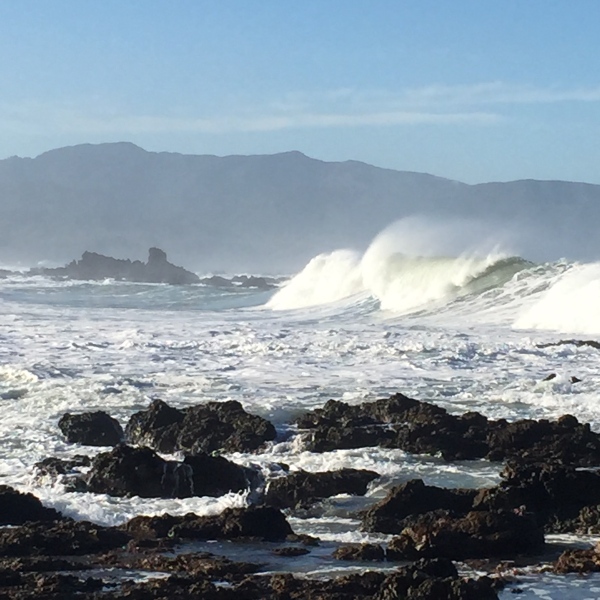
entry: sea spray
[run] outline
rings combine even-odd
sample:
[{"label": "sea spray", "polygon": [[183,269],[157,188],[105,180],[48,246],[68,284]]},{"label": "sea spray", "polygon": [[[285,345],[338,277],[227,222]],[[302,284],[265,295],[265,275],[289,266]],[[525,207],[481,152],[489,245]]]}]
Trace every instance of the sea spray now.
[{"label": "sea spray", "polygon": [[444,223],[413,217],[400,220],[387,228],[376,237],[362,257],[350,250],[341,250],[313,258],[305,268],[276,294],[267,305],[274,310],[295,309],[335,302],[363,293],[370,295],[379,301],[381,309],[401,313],[411,312],[431,302],[450,299],[460,294],[467,284],[507,256],[498,247],[488,227],[480,223],[467,220],[457,220]]},{"label": "sea spray", "polygon": [[548,290],[542,294],[535,304],[527,308],[516,320],[514,326],[518,329],[535,329],[593,335],[600,334],[600,262],[583,265],[577,264],[556,276]]}]

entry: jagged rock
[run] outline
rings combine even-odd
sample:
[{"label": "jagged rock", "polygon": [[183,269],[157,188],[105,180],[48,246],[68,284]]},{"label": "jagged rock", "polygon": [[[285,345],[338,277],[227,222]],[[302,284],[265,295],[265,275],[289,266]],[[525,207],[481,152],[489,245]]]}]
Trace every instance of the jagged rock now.
[{"label": "jagged rock", "polygon": [[544,546],[544,536],[543,529],[532,514],[501,510],[495,511],[471,511],[465,516],[455,517],[448,511],[441,510],[424,514],[414,520],[412,525],[403,529],[400,535],[392,539],[388,545],[388,557],[392,559],[445,558],[460,560],[470,558],[512,557],[518,555],[540,552]]},{"label": "jagged rock", "polygon": [[192,453],[221,451],[232,452],[249,452],[257,449],[266,442],[276,439],[276,430],[272,424],[261,417],[247,413],[238,401],[210,402],[181,410],[173,409],[161,400],[154,400],[146,411],[141,411],[132,415],[125,431],[127,441],[134,444],[144,444],[163,452],[185,451]]},{"label": "jagged rock", "polygon": [[342,469],[337,471],[311,473],[304,471],[298,471],[284,477],[274,479],[269,482],[265,496],[265,503],[280,508],[306,507],[321,499],[344,493],[354,495],[364,495],[370,482],[379,477],[377,473],[368,470]]},{"label": "jagged rock", "polygon": [[295,546],[288,546],[281,548],[276,548],[271,553],[277,556],[288,557],[294,557],[301,556],[311,553],[307,548]]},{"label": "jagged rock", "polygon": [[588,549],[579,549],[567,550],[560,555],[553,565],[553,570],[557,573],[565,574],[566,573],[583,573],[596,572],[600,571],[600,549],[598,545]]},{"label": "jagged rock", "polygon": [[21,525],[27,522],[43,522],[56,521],[62,519],[63,515],[54,509],[44,507],[38,498],[29,493],[22,493],[7,485],[0,485],[0,525]]},{"label": "jagged rock", "polygon": [[191,539],[229,539],[250,538],[271,541],[281,541],[293,533],[292,529],[281,511],[273,507],[228,508],[218,515],[200,517],[193,514],[177,517],[167,514],[157,517],[149,517],[141,516],[133,518],[124,525],[123,529],[137,539],[152,538]]},{"label": "jagged rock", "polygon": [[61,418],[58,423],[59,428],[69,443],[76,443],[93,446],[114,446],[123,441],[124,433],[118,421],[103,411],[97,411],[78,414],[65,413]]},{"label": "jagged rock", "polygon": [[385,498],[365,511],[363,518],[363,528],[368,531],[376,531],[386,533],[400,533],[406,525],[407,517],[422,514],[440,509],[445,509],[465,515],[471,508],[478,491],[463,489],[448,489],[425,485],[421,479],[414,479],[393,488]]},{"label": "jagged rock", "polygon": [[163,250],[156,248],[150,248],[147,263],[125,259],[117,259],[92,252],[84,252],[80,261],[73,261],[64,267],[34,269],[29,272],[35,275],[39,274],[77,280],[95,280],[112,279],[146,283],[192,284],[201,281],[197,275],[167,261],[167,255]]},{"label": "jagged rock", "polygon": [[600,532],[599,508],[600,502],[600,473],[551,462],[535,463],[510,462],[502,472],[503,480],[499,486],[479,491],[473,505],[474,509],[505,509],[520,510],[525,509],[536,513],[539,521],[545,525],[546,531],[555,533],[570,532],[589,533]]},{"label": "jagged rock", "polygon": [[120,547],[127,543],[130,537],[126,532],[113,528],[106,528],[86,521],[76,522],[69,519],[64,519],[50,524],[42,522],[29,522],[19,526],[4,529],[0,529],[0,556],[9,557],[37,555],[54,556],[67,556],[97,553]]},{"label": "jagged rock", "polygon": [[324,407],[301,416],[297,421],[298,428],[309,430],[304,433],[306,448],[318,452],[377,445],[419,454],[439,454],[447,460],[487,458],[496,461],[517,458],[542,461],[551,459],[579,466],[592,466],[600,463],[600,435],[591,431],[589,424],[580,424],[574,416],[566,415],[554,422],[546,421],[523,420],[510,423],[505,420],[492,421],[477,412],[469,412],[459,416],[452,415],[442,408],[432,404],[411,399],[401,394],[396,394],[390,398],[353,406],[333,400],[326,403]]},{"label": "jagged rock", "polygon": [[354,561],[384,561],[386,557],[383,547],[377,544],[371,544],[365,543],[358,545],[351,545],[341,546],[336,549],[333,554],[334,558],[339,560]]},{"label": "jagged rock", "polygon": [[186,457],[183,462],[165,461],[152,450],[146,447],[136,448],[125,445],[119,445],[109,452],[100,454],[93,459],[92,468],[87,478],[87,491],[118,496],[163,497],[219,496],[231,491],[238,492],[248,488],[247,469],[234,464],[222,457],[212,457],[205,454]]}]

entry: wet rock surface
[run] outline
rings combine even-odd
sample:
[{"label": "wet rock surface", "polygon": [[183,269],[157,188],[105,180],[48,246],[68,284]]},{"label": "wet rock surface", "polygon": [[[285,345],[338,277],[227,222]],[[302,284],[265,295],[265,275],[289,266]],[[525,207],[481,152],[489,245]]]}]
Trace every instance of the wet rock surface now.
[{"label": "wet rock surface", "polygon": [[496,461],[519,459],[542,462],[552,460],[578,466],[594,466],[600,464],[600,435],[591,431],[589,424],[580,424],[574,416],[566,415],[556,421],[540,420],[524,420],[509,422],[503,419],[494,421],[476,412],[468,412],[456,417],[437,405],[411,399],[399,393],[389,398],[357,405],[331,400],[324,407],[303,415],[295,421],[299,428],[304,430],[306,449],[317,452],[372,446],[401,449],[414,454],[440,454],[445,460],[486,459]]},{"label": "wet rock surface", "polygon": [[70,519],[64,519],[53,523],[35,522],[29,522],[17,527],[0,529],[0,557],[25,557],[34,555],[53,556],[68,556],[90,554],[106,551],[123,546],[130,538],[129,534],[114,528],[107,528],[84,521],[77,522]]},{"label": "wet rock surface", "polygon": [[483,557],[510,557],[525,554],[540,553],[544,547],[544,532],[533,514],[502,510],[492,511],[472,511],[463,516],[457,517],[448,511],[440,510],[426,513],[414,519],[412,524],[404,528],[398,537],[392,539],[388,545],[388,558],[413,560],[422,557],[442,557],[456,560]]},{"label": "wet rock surface", "polygon": [[170,453],[183,450],[192,454],[203,452],[211,453],[216,451],[231,452],[252,452],[261,447],[265,442],[275,440],[276,430],[270,422],[258,416],[247,413],[238,401],[210,402],[181,410],[170,407],[161,400],[154,400],[147,410],[136,413],[132,416],[125,430],[125,435],[128,443],[148,446],[160,452]]},{"label": "wet rock surface", "polygon": [[341,494],[362,495],[366,493],[368,484],[380,476],[373,471],[352,469],[342,469],[337,471],[332,471],[311,473],[304,471],[298,471],[283,477],[271,480],[266,491],[264,502],[269,505],[284,508],[308,507],[321,499]]},{"label": "wet rock surface", "polygon": [[231,491],[238,492],[248,488],[249,484],[246,476],[250,471],[231,462],[222,457],[214,457],[203,454],[186,457],[182,462],[165,460],[148,447],[137,448],[125,445],[119,445],[109,452],[99,454],[93,459],[90,473],[86,476],[85,481],[87,491],[119,496],[162,497],[184,498],[194,496],[221,496]]},{"label": "wet rock surface", "polygon": [[73,414],[67,413],[62,416],[58,423],[59,428],[69,443],[76,443],[93,446],[114,446],[123,441],[124,433],[118,421],[103,411],[92,412],[77,414]]},{"label": "wet rock surface", "polygon": [[62,514],[54,509],[44,507],[38,498],[31,494],[27,493],[22,493],[9,486],[4,485],[0,485],[0,526],[9,525],[21,525],[30,521],[47,522],[56,521],[62,519]]},{"label": "wet rock surface", "polygon": [[400,533],[409,522],[408,518],[416,515],[420,515],[437,510],[446,509],[455,513],[465,514],[472,508],[473,502],[477,494],[477,490],[448,489],[425,485],[421,479],[414,479],[393,488],[385,498],[365,511],[363,518],[363,528],[368,531],[374,531],[386,533]]},{"label": "wet rock surface", "polygon": [[279,509],[271,507],[253,507],[241,509],[230,508],[217,515],[201,517],[193,514],[180,517],[166,514],[155,517],[147,517],[143,516],[135,517],[120,528],[136,539],[156,539],[161,538],[195,540],[228,539],[253,539],[267,541],[282,541],[294,533],[284,515]]}]

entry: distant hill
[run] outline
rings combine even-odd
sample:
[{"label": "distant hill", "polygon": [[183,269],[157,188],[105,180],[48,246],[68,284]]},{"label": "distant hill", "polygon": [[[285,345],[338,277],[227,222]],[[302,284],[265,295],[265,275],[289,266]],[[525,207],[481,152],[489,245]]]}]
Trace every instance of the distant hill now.
[{"label": "distant hill", "polygon": [[477,217],[534,232],[525,249],[531,258],[539,260],[561,256],[585,260],[600,258],[600,241],[596,232],[600,221],[600,185],[535,180],[470,185],[425,174],[383,169],[353,161],[339,163],[318,161],[295,151],[274,155],[217,157],[148,152],[130,143],[73,146],[50,151],[33,159],[14,157],[0,161],[0,265],[20,261],[31,265],[43,260],[61,264],[78,257],[86,250],[124,258],[143,259],[149,246],[163,247],[175,263],[200,270],[295,271],[317,253],[343,247],[364,248],[379,231],[394,220],[408,215],[421,214],[443,219],[453,216]]}]

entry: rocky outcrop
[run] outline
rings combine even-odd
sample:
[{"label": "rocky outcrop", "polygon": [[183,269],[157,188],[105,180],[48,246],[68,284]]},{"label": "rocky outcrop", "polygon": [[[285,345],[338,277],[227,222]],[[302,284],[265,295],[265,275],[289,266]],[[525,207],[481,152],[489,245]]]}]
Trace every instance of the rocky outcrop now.
[{"label": "rocky outcrop", "polygon": [[149,248],[148,262],[144,263],[138,260],[119,259],[91,252],[84,252],[80,260],[75,260],[64,267],[34,269],[29,272],[33,275],[43,275],[75,280],[98,280],[111,279],[143,283],[193,284],[200,282],[199,276],[183,268],[168,262],[166,253],[158,248]]},{"label": "rocky outcrop", "polygon": [[412,524],[404,528],[399,536],[392,539],[388,545],[388,558],[415,560],[422,557],[427,558],[439,557],[460,560],[469,558],[494,557],[505,558],[519,555],[538,553],[544,548],[544,534],[542,526],[537,522],[533,514],[502,510],[494,511],[472,511],[463,516],[456,517],[448,511],[440,510],[426,513],[414,519]]},{"label": "rocky outcrop", "polygon": [[459,460],[484,458],[496,461],[521,458],[530,461],[558,461],[578,466],[592,466],[600,463],[600,435],[591,431],[589,424],[580,424],[574,416],[566,415],[553,422],[547,420],[493,421],[476,412],[469,412],[459,416],[449,414],[445,409],[430,403],[417,401],[398,393],[389,398],[353,406],[331,399],[324,407],[301,416],[297,421],[298,427],[305,430],[304,436],[307,449],[318,452],[379,445],[388,448],[397,448],[415,454],[439,454],[447,460]]},{"label": "rocky outcrop", "polygon": [[27,522],[43,522],[56,521],[63,518],[61,513],[53,509],[44,507],[38,498],[28,493],[22,493],[7,485],[0,485],[0,526],[9,525],[20,525]]},{"label": "rocky outcrop", "polygon": [[386,553],[383,547],[379,544],[375,544],[363,543],[365,544],[353,545],[346,545],[338,547],[333,553],[333,557],[339,560],[352,561],[373,561],[377,562],[386,560]]},{"label": "rocky outcrop", "polygon": [[94,446],[114,446],[123,441],[124,433],[118,421],[103,411],[97,411],[78,414],[65,413],[58,422],[58,426],[68,442]]},{"label": "rocky outcrop", "polygon": [[473,503],[473,508],[490,510],[499,509],[519,510],[523,509],[534,512],[548,533],[600,533],[600,473],[595,470],[584,470],[562,464],[549,462],[539,463],[527,463],[511,462],[502,471],[503,481],[496,487],[479,491]]},{"label": "rocky outcrop", "polygon": [[311,473],[304,471],[298,471],[283,477],[271,480],[268,485],[265,496],[265,503],[280,508],[294,508],[307,507],[321,499],[341,494],[364,495],[370,482],[379,477],[377,473],[368,470],[346,469],[335,471]]},{"label": "rocky outcrop", "polygon": [[149,446],[160,452],[171,453],[177,451],[184,451],[193,454],[204,452],[210,453],[215,451],[236,452],[250,452],[256,450],[266,442],[276,439],[276,431],[273,425],[261,417],[246,412],[238,401],[210,402],[181,410],[170,407],[161,400],[154,400],[148,409],[134,414],[126,427],[125,436],[129,443]]},{"label": "rocky outcrop", "polygon": [[81,555],[101,552],[120,547],[127,543],[130,537],[126,532],[112,528],[107,528],[84,521],[78,522],[66,519],[49,524],[42,522],[29,522],[17,527],[0,529],[0,556],[7,557],[38,555],[65,556]]},{"label": "rocky outcrop", "polygon": [[109,494],[115,496],[165,497],[220,496],[231,491],[238,492],[249,487],[247,476],[249,470],[234,464],[222,457],[215,457],[204,454],[186,457],[182,462],[165,460],[148,447],[136,448],[121,444],[111,451],[97,455],[92,462],[92,468],[86,479],[86,488],[89,492]]},{"label": "rocky outcrop", "polygon": [[557,573],[563,574],[568,573],[579,573],[600,572],[600,548],[597,543],[594,547],[586,549],[573,549],[567,550],[560,555],[553,565],[553,570]]},{"label": "rocky outcrop", "polygon": [[442,509],[446,509],[455,513],[465,514],[471,509],[478,490],[456,489],[448,489],[425,485],[421,479],[414,479],[393,488],[385,498],[365,511],[363,518],[363,528],[368,531],[374,531],[386,533],[400,533],[408,523],[407,518]]},{"label": "rocky outcrop", "polygon": [[136,517],[126,523],[123,528],[127,533],[138,539],[153,538],[162,538],[196,540],[219,539],[252,539],[266,541],[282,541],[294,533],[281,511],[273,507],[228,508],[219,515],[200,517],[194,514],[177,517],[166,514],[158,517]]}]

